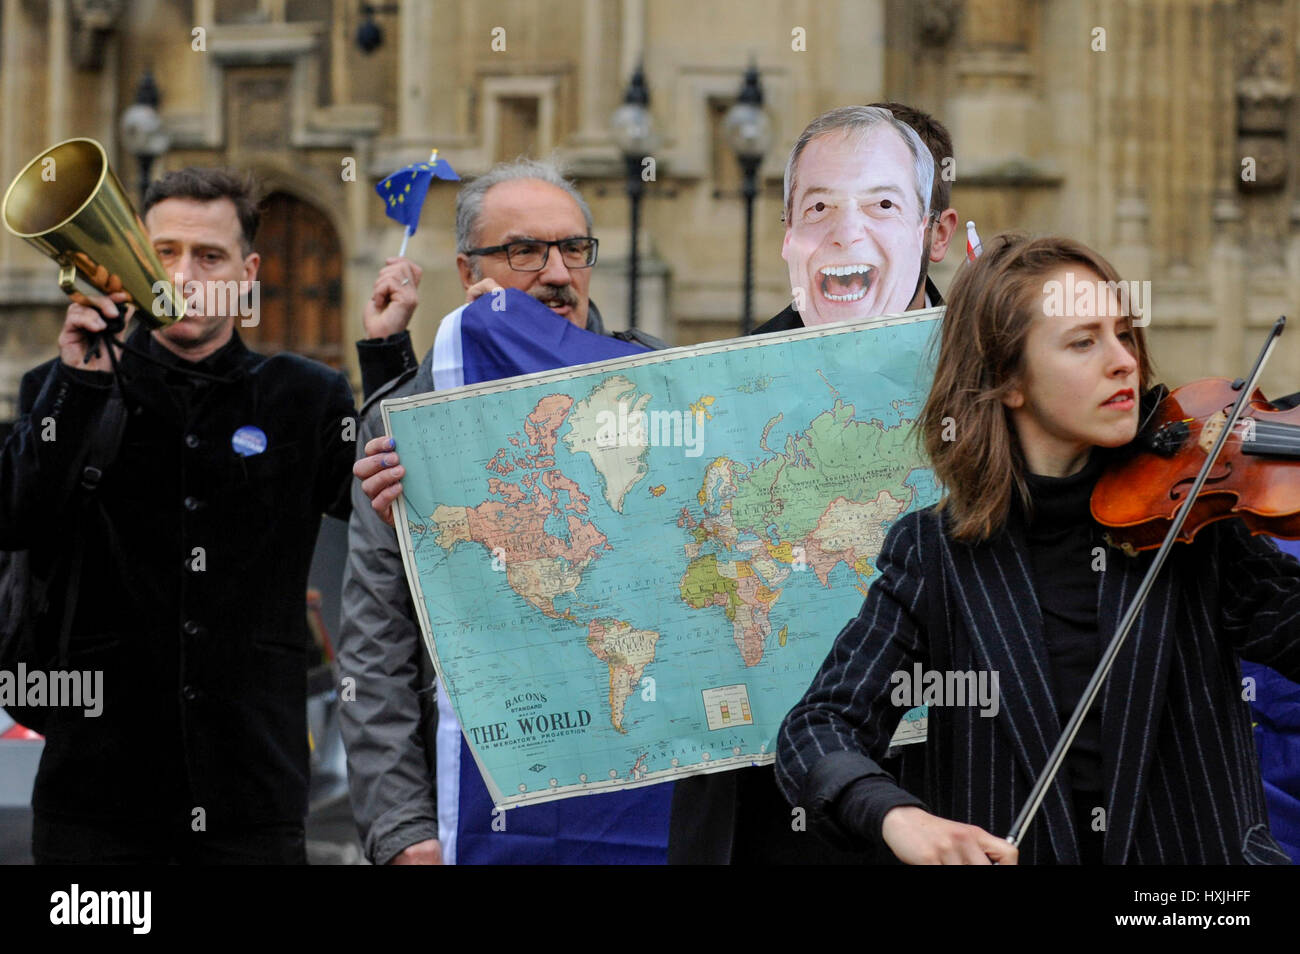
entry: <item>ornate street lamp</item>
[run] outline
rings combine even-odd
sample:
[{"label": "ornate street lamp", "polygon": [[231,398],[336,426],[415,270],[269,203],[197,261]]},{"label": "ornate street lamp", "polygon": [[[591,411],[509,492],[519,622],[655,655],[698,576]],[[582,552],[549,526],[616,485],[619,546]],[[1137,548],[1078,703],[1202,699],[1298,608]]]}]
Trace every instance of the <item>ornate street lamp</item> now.
[{"label": "ornate street lamp", "polygon": [[745,203],[744,289],[743,294],[742,334],[748,335],[752,329],[753,253],[753,210],[757,189],[757,172],[770,143],[770,123],[763,109],[763,95],[756,65],[751,61],[743,79],[742,87],[737,101],[729,110],[724,121],[724,130],[728,143],[736,154],[741,166],[743,177],[742,193]]},{"label": "ornate street lamp", "polygon": [[137,159],[139,171],[139,200],[142,206],[150,180],[150,173],[154,161],[168,150],[171,141],[163,126],[161,118],[157,110],[160,100],[159,90],[150,71],[146,69],[138,85],[134,102],[124,110],[120,120],[120,132],[124,149]]},{"label": "ornate street lamp", "polygon": [[614,139],[625,159],[626,189],[630,202],[630,248],[628,272],[629,295],[628,312],[628,328],[636,329],[637,324],[638,278],[638,239],[641,199],[644,192],[643,161],[651,152],[655,144],[652,120],[648,107],[649,97],[642,68],[639,64],[630,81],[622,104],[614,112],[610,120]]}]

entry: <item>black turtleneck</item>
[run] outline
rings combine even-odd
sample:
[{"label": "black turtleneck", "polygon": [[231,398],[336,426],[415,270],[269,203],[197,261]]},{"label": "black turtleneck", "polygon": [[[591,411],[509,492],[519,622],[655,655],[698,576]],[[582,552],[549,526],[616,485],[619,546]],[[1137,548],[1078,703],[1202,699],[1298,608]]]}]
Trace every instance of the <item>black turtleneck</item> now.
[{"label": "black turtleneck", "polygon": [[[1043,615],[1043,633],[1049,660],[1053,693],[1062,726],[1076,708],[1103,651],[1097,618],[1099,572],[1094,569],[1094,548],[1101,544],[1089,511],[1090,495],[1103,467],[1095,453],[1081,471],[1061,479],[1028,473],[1026,480],[1033,506],[1026,533],[1037,598]],[[1091,829],[1092,809],[1105,803],[1100,793],[1103,789],[1100,708],[1095,703],[1068,753],[1065,768],[1074,797],[1076,824],[1082,844],[1085,863],[1096,860],[1100,849],[1100,835]]]},{"label": "black turtleneck", "polygon": [[225,369],[228,357],[239,349],[241,343],[237,333],[233,331],[229,340],[214,352],[198,361],[192,361],[178,354],[158,341],[152,333],[147,336],[147,350],[151,357],[169,367],[178,370],[183,374],[189,369],[215,375]]}]

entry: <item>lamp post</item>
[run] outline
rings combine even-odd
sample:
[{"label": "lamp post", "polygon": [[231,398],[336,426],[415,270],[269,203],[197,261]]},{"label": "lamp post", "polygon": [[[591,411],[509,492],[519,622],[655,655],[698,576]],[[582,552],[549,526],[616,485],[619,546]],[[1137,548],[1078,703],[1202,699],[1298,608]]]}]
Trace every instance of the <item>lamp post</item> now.
[{"label": "lamp post", "polygon": [[139,170],[139,200],[142,206],[149,185],[151,168],[155,160],[167,151],[170,145],[170,139],[163,127],[161,118],[157,110],[160,100],[159,90],[150,71],[146,70],[138,85],[134,102],[124,110],[120,120],[120,131],[124,149],[137,159]]},{"label": "lamp post", "polygon": [[752,302],[753,280],[753,210],[757,189],[757,172],[770,143],[770,123],[763,109],[763,97],[757,66],[752,61],[743,78],[742,87],[737,101],[729,110],[724,121],[724,132],[740,163],[743,176],[742,193],[745,203],[745,235],[742,334],[749,335],[753,325]]},{"label": "lamp post", "polygon": [[363,1],[360,5],[360,21],[355,36],[356,45],[364,54],[369,55],[379,48],[384,43],[384,32],[375,18],[376,14],[393,14],[399,12],[399,7],[396,3],[376,4]]},{"label": "lamp post", "polygon": [[644,191],[641,165],[654,146],[652,119],[648,109],[649,97],[642,68],[639,64],[628,85],[623,102],[613,113],[611,123],[614,139],[624,156],[626,175],[626,189],[630,202],[630,244],[628,274],[629,295],[628,306],[628,326],[634,330],[637,325],[638,277],[638,239],[641,201]]}]

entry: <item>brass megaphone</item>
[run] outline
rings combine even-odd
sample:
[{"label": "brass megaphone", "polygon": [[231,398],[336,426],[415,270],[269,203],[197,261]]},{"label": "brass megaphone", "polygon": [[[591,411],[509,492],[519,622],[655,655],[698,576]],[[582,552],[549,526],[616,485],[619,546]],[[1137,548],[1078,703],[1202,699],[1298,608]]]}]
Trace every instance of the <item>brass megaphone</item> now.
[{"label": "brass megaphone", "polygon": [[92,138],[73,138],[55,145],[33,159],[15,178],[5,193],[2,214],[5,227],[59,264],[59,287],[72,296],[77,272],[104,294],[123,290],[136,307],[136,315],[151,328],[172,324],[185,315],[185,301],[180,289],[171,282],[118,178],[112,173],[104,147]]}]

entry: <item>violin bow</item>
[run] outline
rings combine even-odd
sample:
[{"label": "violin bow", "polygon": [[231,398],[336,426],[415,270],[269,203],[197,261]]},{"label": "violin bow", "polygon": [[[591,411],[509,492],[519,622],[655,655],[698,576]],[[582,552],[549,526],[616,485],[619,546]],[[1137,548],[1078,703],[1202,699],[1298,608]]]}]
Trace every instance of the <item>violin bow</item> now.
[{"label": "violin bow", "polygon": [[1282,315],[1275,323],[1247,381],[1233,383],[1241,385],[1240,392],[1225,426],[1218,436],[1184,502],[1179,506],[1172,523],[1143,580],[1085,689],[1080,702],[1064,728],[1062,734],[1006,838],[1009,843],[1018,847],[1062,765],[1066,755],[1097,696],[1143,606],[1153,584],[1185,522],[1223,447],[1235,428],[1250,396],[1255,390],[1264,367],[1285,327],[1286,318]]}]

